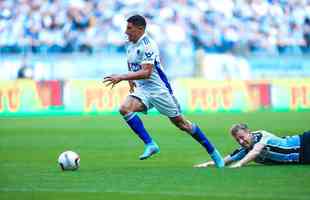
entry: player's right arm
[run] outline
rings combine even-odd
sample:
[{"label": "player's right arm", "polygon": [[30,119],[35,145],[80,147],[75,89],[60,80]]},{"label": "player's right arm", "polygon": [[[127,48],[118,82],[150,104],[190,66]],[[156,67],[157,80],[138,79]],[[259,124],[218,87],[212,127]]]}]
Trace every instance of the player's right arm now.
[{"label": "player's right arm", "polygon": [[143,58],[140,64],[141,68],[139,70],[135,71],[131,71],[126,74],[118,75],[111,75],[104,77],[104,78],[103,82],[106,83],[106,86],[112,85],[112,87],[122,81],[125,80],[129,81],[134,80],[148,79],[150,78],[153,71],[153,69],[156,57],[156,52],[158,51],[157,47],[152,45],[150,42],[145,42],[148,44],[144,44]]},{"label": "player's right arm", "polygon": [[112,88],[117,84],[122,81],[125,80],[129,81],[131,80],[135,80],[146,79],[150,78],[153,68],[153,64],[142,64],[142,69],[138,71],[134,72],[130,72],[126,74],[116,75],[115,74],[104,77],[104,78],[103,82],[107,84],[105,85],[108,86],[112,85]]},{"label": "player's right arm", "polygon": [[[143,49],[141,53],[142,53],[142,59],[140,63],[139,63],[141,67],[140,70],[134,72],[130,72],[127,74],[122,75],[122,80],[127,80],[131,81],[132,80],[149,79],[151,76],[153,70],[154,64],[156,60],[156,56],[158,51],[158,49],[155,43],[151,43],[146,37],[145,40],[143,44]],[[128,61],[128,68],[130,68],[130,64]]]},{"label": "player's right arm", "polygon": [[[134,92],[134,89],[136,86],[135,82],[132,80],[128,80],[129,86],[129,92],[132,93]],[[127,61],[128,71],[131,71],[129,63]]]}]

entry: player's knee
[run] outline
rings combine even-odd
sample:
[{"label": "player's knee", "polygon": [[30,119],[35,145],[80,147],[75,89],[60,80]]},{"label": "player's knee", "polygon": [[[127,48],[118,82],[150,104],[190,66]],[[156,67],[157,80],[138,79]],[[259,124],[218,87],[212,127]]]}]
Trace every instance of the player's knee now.
[{"label": "player's knee", "polygon": [[124,116],[131,112],[129,107],[122,105],[119,110],[119,113]]},{"label": "player's knee", "polygon": [[190,133],[191,129],[191,124],[187,119],[186,121],[183,117],[179,116],[179,117],[169,119],[173,122],[173,124],[176,126],[181,130],[186,132],[189,133]]},{"label": "player's knee", "polygon": [[177,126],[180,130],[187,132],[189,132],[191,128],[188,124],[184,123],[178,123]]},{"label": "player's knee", "polygon": [[186,126],[182,125],[178,127],[180,128],[179,129],[186,132],[187,130]]}]

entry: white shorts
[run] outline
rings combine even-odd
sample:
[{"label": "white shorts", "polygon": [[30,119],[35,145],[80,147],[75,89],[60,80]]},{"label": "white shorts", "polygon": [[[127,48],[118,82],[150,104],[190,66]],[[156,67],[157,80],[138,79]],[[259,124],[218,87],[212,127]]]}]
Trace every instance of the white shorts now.
[{"label": "white shorts", "polygon": [[173,94],[170,94],[167,90],[167,92],[156,93],[152,93],[137,89],[132,93],[129,95],[138,98],[144,104],[146,108],[146,111],[154,107],[162,114],[170,118],[175,117],[181,115],[180,105],[179,104]]}]

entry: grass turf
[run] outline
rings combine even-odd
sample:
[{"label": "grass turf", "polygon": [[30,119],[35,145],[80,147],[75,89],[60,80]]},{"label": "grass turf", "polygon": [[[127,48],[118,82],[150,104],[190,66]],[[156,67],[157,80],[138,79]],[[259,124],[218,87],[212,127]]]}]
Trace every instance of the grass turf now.
[{"label": "grass turf", "polygon": [[[104,199],[130,199],[134,200],[145,199],[178,199],[247,200],[287,199],[308,200],[310,195],[310,166],[262,166],[253,164],[239,169],[218,169],[214,168],[200,169],[192,168],[192,165],[209,159],[207,153],[192,139],[175,128],[166,118],[159,116],[152,116],[142,117],[146,127],[161,147],[161,153],[148,160],[139,161],[138,157],[143,149],[143,145],[129,129],[120,116],[78,116],[74,117],[36,117],[0,118],[0,200],[13,199],[68,199],[81,200]],[[310,121],[310,112],[260,112],[258,113],[227,113],[188,115],[187,118],[198,123],[223,154],[227,154],[237,146],[229,135],[228,130],[233,123],[240,122],[247,122],[253,130],[260,129],[265,129],[280,135],[289,135],[296,134],[309,129]],[[79,153],[81,157],[81,167],[78,171],[70,172],[61,172],[58,167],[56,161],[59,154],[68,148]]]}]

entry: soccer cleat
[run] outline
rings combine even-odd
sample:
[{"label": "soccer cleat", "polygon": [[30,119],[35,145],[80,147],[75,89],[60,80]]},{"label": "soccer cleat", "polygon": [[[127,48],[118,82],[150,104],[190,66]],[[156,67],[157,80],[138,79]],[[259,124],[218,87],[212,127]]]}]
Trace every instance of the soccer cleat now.
[{"label": "soccer cleat", "polygon": [[221,168],[225,166],[225,163],[222,157],[218,151],[216,150],[218,149],[214,149],[214,150],[210,155],[215,164],[218,168]]},{"label": "soccer cleat", "polygon": [[144,153],[141,155],[140,155],[139,159],[142,160],[144,160],[148,158],[157,153],[159,153],[160,150],[158,145],[154,142],[151,143],[146,145],[145,148]]}]

